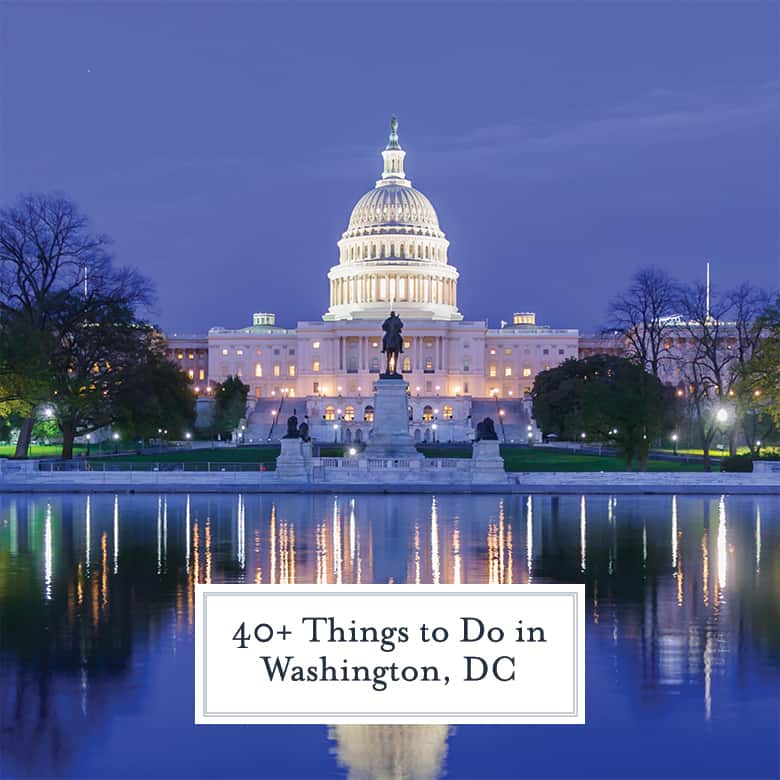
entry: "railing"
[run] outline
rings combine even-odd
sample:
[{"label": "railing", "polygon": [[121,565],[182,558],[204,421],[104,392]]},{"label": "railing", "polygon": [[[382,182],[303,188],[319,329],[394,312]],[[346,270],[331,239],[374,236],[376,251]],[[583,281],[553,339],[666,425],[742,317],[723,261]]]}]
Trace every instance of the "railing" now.
[{"label": "railing", "polygon": [[255,472],[275,469],[275,462],[194,462],[190,463],[182,462],[93,462],[81,461],[59,461],[41,462],[37,470],[44,473],[91,472],[103,473],[120,472],[209,472],[215,473],[226,472]]}]

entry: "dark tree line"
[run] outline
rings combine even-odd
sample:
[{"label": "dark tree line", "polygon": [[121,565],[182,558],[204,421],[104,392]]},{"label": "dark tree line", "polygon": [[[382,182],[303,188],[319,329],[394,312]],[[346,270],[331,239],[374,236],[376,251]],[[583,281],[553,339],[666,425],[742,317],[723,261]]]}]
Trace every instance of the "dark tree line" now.
[{"label": "dark tree line", "polygon": [[636,465],[639,470],[645,470],[651,445],[664,431],[671,430],[675,425],[677,408],[675,392],[633,360],[617,356],[596,355],[580,360],[571,359],[558,366],[542,372],[536,378],[532,395],[534,416],[541,430],[547,435],[553,434],[560,439],[579,441],[584,434],[586,440],[613,443],[626,461],[629,471]]},{"label": "dark tree line", "polygon": [[190,427],[194,419],[194,400],[185,375],[165,359],[162,340],[157,330],[139,315],[153,301],[150,283],[133,269],[114,266],[107,237],[91,232],[87,219],[63,196],[30,195],[0,212],[0,416],[14,415],[21,423],[15,456],[27,456],[37,412],[44,405],[52,409],[62,435],[64,457],[72,457],[74,438],[110,425],[121,426],[127,436],[142,436],[163,422],[168,429]]}]

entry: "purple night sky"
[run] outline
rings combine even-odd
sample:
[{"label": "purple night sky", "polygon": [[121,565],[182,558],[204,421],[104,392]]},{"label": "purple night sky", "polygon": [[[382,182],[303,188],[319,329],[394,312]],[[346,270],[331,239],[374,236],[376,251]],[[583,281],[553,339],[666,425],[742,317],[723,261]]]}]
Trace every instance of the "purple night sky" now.
[{"label": "purple night sky", "polygon": [[249,325],[253,311],[276,311],[281,325],[319,318],[327,307],[327,269],[338,260],[336,245],[354,203],[378,179],[390,114],[398,114],[408,176],[432,201],[450,241],[450,261],[460,270],[459,305],[467,319],[510,319],[514,310],[536,310],[542,323],[591,331],[604,321],[607,301],[640,265],[657,264],[685,280],[703,279],[705,260],[711,260],[714,284],[723,289],[745,280],[767,287],[778,286],[780,247],[778,44],[776,2],[640,3],[363,4],[10,2],[0,5],[0,202],[6,204],[22,192],[60,190],[71,196],[114,243],[118,263],[135,265],[154,280],[159,294],[154,318],[168,331],[205,332],[208,327]]}]

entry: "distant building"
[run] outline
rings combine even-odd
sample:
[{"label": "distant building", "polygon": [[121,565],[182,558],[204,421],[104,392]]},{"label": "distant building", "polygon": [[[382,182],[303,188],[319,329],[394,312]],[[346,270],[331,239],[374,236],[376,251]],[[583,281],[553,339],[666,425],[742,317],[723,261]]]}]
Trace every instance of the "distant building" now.
[{"label": "distant building", "polygon": [[239,329],[211,328],[204,337],[169,336],[170,357],[187,372],[199,393],[209,395],[213,384],[235,374],[250,386],[249,439],[277,438],[284,429],[275,419],[282,421],[295,409],[299,417],[308,419],[313,434],[322,441],[365,441],[373,424],[373,385],[384,366],[381,350],[381,323],[393,309],[404,320],[404,351],[398,368],[410,386],[411,433],[420,441],[460,441],[470,438],[477,421],[489,414],[505,423],[501,433],[508,440],[525,440],[530,419],[528,397],[537,372],[579,355],[579,335],[577,329],[554,329],[538,324],[533,312],[518,312],[499,328],[490,328],[485,320],[465,320],[458,307],[458,272],[448,259],[449,245],[430,200],[412,186],[404,171],[405,152],[398,143],[397,124],[391,125],[390,141],[382,153],[384,167],[376,186],[357,201],[340,241],[338,263],[329,270],[330,306],[320,320],[298,322],[294,329],[277,326],[274,313],[256,313],[250,326]]}]

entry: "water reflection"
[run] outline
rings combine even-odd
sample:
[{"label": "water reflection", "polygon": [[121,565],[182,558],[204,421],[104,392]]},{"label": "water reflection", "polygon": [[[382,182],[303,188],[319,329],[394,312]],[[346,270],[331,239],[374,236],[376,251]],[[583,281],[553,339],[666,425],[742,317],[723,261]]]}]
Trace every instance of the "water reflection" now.
[{"label": "water reflection", "polygon": [[[208,762],[198,751],[198,742],[239,740],[239,729],[194,729],[190,702],[195,583],[215,582],[288,584],[381,582],[462,583],[585,582],[588,601],[588,733],[595,732],[622,710],[626,744],[647,740],[647,731],[672,725],[703,739],[742,728],[755,702],[764,702],[776,718],[778,698],[780,530],[761,519],[780,515],[778,498],[725,497],[617,497],[445,496],[259,496],[255,495],[55,496],[0,496],[0,750],[19,774],[87,777],[120,774],[105,764],[93,741],[121,717],[124,737],[114,736],[113,752],[133,754],[133,745],[152,729],[178,729],[186,749],[175,752],[179,774],[207,773]],[[466,727],[449,737],[447,727],[343,727],[331,729],[332,754],[320,729],[317,743],[298,759],[313,761],[312,777],[347,773],[354,777],[436,777],[446,770],[449,776],[468,775],[468,758],[457,752],[472,733]],[[772,744],[757,744],[751,755],[774,771]],[[571,774],[604,776],[594,756],[592,765],[577,765]],[[159,699],[160,680],[175,681],[181,694]],[[166,774],[159,765],[135,765],[139,774]],[[248,760],[233,767],[233,774],[253,775]],[[699,759],[715,769],[721,766],[715,754]],[[533,762],[534,746],[525,744],[524,759]],[[541,754],[532,774],[542,775],[545,767]],[[144,715],[127,720],[127,706]]]}]

